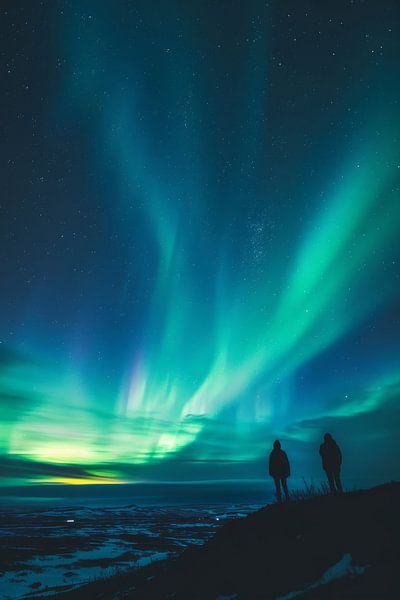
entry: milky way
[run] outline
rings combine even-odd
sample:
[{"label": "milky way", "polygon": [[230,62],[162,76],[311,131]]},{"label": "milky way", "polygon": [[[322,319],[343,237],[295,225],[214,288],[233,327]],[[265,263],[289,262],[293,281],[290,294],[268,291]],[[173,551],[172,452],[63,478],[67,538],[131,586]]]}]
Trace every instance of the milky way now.
[{"label": "milky way", "polygon": [[3,157],[2,245],[5,262],[2,269],[0,372],[0,443],[7,484],[214,480],[263,478],[265,455],[276,436],[289,448],[298,477],[318,473],[317,443],[325,429],[332,430],[348,455],[347,478],[399,476],[400,321],[397,306],[400,299],[400,216],[399,9],[394,2],[339,2],[329,7],[300,2],[66,1],[2,9],[2,41],[6,58]]}]

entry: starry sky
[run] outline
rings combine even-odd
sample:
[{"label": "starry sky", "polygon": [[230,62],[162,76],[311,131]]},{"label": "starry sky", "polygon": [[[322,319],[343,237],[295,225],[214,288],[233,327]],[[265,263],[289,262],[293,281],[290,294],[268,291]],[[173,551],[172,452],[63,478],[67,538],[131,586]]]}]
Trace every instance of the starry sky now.
[{"label": "starry sky", "polygon": [[330,431],[344,451],[344,482],[394,479],[400,477],[400,242],[400,7],[397,0],[274,0],[5,0],[0,9],[0,44],[2,91],[0,154],[2,189],[0,201],[1,278],[0,313],[0,465],[3,485],[118,483],[258,482],[266,479],[266,456],[277,437],[290,456],[294,478],[322,477],[318,448],[323,432]]}]

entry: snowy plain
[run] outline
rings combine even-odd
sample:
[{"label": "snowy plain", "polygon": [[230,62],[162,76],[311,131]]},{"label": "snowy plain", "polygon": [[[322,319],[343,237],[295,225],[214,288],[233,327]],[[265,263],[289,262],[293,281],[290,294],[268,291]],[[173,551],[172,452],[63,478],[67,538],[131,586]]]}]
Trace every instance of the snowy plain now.
[{"label": "snowy plain", "polygon": [[258,509],[261,505],[249,504],[232,504],[226,505],[174,506],[97,506],[93,507],[65,506],[0,507],[0,599],[5,600],[16,600],[20,598],[34,598],[72,589],[89,581],[112,575],[119,571],[139,567],[177,554],[188,546],[201,544],[211,536],[217,528],[229,519],[246,515]]}]

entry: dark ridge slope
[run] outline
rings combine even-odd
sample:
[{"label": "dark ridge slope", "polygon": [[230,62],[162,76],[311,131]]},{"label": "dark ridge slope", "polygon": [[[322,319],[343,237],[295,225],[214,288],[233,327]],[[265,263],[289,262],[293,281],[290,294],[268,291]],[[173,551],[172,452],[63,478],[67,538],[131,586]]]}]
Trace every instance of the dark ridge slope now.
[{"label": "dark ridge slope", "polygon": [[[304,591],[296,598],[307,599],[391,599],[400,597],[400,483],[391,483],[368,490],[348,493],[338,496],[324,496],[277,505],[271,505],[245,518],[235,520],[225,525],[202,548],[189,548],[179,558],[152,565],[139,571],[127,573],[108,580],[91,584],[56,598],[92,599],[171,600],[215,600],[222,596],[237,600],[274,599],[294,591]],[[319,580],[328,569],[340,561],[346,553],[352,556],[352,565],[365,568],[362,574],[346,576],[321,586]],[[307,591],[307,587],[314,584],[314,588]]]}]

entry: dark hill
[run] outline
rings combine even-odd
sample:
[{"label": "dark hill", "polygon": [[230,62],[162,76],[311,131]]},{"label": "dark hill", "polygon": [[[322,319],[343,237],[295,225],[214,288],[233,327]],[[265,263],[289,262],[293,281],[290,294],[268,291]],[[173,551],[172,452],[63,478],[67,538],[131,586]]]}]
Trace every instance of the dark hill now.
[{"label": "dark hill", "polygon": [[[275,599],[295,591],[302,592],[295,596],[300,599],[385,599],[400,598],[400,483],[391,483],[368,490],[348,493],[338,496],[324,496],[277,505],[271,505],[245,518],[235,520],[225,525],[202,548],[190,548],[177,558],[158,563],[139,571],[123,574],[112,579],[94,583],[58,597],[79,599],[186,600],[226,600]],[[325,583],[337,563],[344,568],[340,578]]]}]

